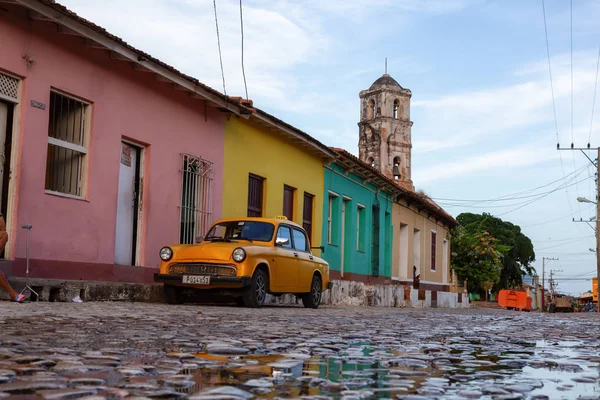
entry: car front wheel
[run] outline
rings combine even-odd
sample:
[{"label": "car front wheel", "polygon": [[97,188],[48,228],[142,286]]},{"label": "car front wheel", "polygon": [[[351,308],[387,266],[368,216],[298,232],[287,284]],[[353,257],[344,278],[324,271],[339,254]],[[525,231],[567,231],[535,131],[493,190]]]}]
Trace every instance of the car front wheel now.
[{"label": "car front wheel", "polygon": [[258,308],[262,307],[266,298],[267,293],[268,289],[268,277],[266,273],[261,269],[257,269],[254,274],[252,278],[251,284],[247,287],[243,297],[244,306],[254,308]]},{"label": "car front wheel", "polygon": [[322,284],[320,276],[315,275],[312,280],[310,289],[309,293],[303,295],[302,300],[305,308],[314,308],[314,309],[318,308],[321,302],[322,288]]}]

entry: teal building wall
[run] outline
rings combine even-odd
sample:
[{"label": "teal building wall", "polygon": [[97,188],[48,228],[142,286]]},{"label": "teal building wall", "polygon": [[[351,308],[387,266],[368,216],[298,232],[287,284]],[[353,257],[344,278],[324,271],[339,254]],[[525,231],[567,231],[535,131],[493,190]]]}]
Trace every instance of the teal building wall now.
[{"label": "teal building wall", "polygon": [[[322,256],[330,265],[330,271],[342,271],[342,247],[344,252],[343,263],[343,273],[391,277],[392,271],[392,246],[393,242],[392,219],[392,203],[389,193],[384,191],[377,193],[377,187],[369,183],[363,183],[363,179],[351,172],[345,173],[344,169],[334,162],[324,168],[323,234],[322,241],[325,251]],[[345,203],[345,212],[342,211]]]}]

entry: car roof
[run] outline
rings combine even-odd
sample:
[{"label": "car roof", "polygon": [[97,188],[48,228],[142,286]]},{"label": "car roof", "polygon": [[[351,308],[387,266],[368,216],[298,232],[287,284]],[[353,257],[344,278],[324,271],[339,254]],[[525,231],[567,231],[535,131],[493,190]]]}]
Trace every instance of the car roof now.
[{"label": "car roof", "polygon": [[249,221],[266,222],[271,223],[275,225],[283,224],[287,224],[302,228],[302,226],[295,222],[286,218],[275,218],[253,217],[241,217],[237,218],[225,218],[215,221],[213,225],[219,222],[242,221]]}]

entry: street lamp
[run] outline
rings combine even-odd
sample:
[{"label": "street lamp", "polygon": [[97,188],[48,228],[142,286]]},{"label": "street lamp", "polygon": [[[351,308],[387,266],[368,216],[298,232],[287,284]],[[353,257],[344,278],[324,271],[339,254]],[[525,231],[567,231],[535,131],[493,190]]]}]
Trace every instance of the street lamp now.
[{"label": "street lamp", "polygon": [[597,204],[597,202],[592,201],[584,197],[577,197],[577,201],[579,202],[586,203],[590,203]]},{"label": "street lamp", "polygon": [[[600,236],[599,232],[600,226],[600,204],[598,203],[583,197],[577,197],[577,202],[587,203],[591,203],[596,204],[596,230],[595,228],[596,234],[596,249],[600,249]],[[600,278],[600,252],[596,251],[597,263],[597,279]],[[600,284],[597,288],[598,302],[597,306],[598,308],[598,312],[600,312]],[[600,147],[599,150],[600,153]]]}]

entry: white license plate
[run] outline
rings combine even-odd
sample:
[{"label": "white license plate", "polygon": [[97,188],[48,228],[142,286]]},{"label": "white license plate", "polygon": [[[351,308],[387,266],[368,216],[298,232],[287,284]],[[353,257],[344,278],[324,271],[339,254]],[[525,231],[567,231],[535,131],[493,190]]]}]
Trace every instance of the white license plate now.
[{"label": "white license plate", "polygon": [[210,284],[210,276],[199,276],[191,275],[193,276],[188,275],[184,275],[182,283],[187,284],[202,284],[206,285]]}]

